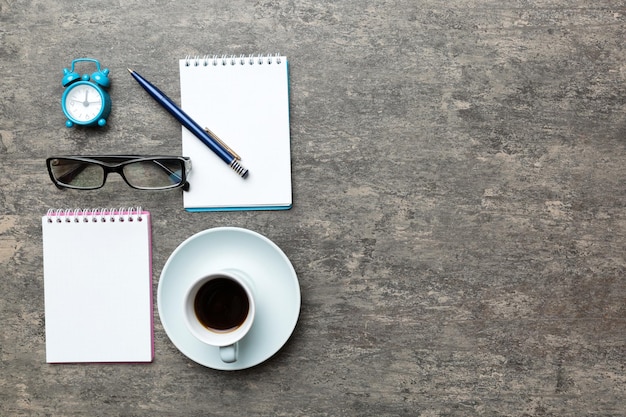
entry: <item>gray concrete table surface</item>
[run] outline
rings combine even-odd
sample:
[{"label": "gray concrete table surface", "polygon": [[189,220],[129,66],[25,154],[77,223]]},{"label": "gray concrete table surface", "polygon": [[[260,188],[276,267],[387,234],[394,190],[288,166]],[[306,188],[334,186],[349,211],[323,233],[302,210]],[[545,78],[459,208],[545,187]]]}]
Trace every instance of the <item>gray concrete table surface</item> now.
[{"label": "gray concrete table surface", "polygon": [[[1,416],[226,416],[243,415],[316,416],[622,416],[626,414],[626,259],[625,168],[626,146],[626,5],[621,1],[542,0],[378,1],[93,1],[0,0],[0,403]],[[152,212],[154,293],[164,264],[177,245],[194,233],[216,226],[240,226],[259,232],[276,242],[292,261],[301,283],[302,307],[298,325],[286,346],[267,362],[242,372],[221,372],[198,365],[179,352],[165,334],[155,306],[155,361],[140,365],[49,365],[45,360],[41,217],[50,208],[123,206],[140,205]],[[51,154],[180,154],[180,126],[141,91],[125,70],[133,67],[179,101],[180,93],[177,60],[188,55],[276,53],[289,57],[292,160],[294,207],[282,212],[186,213],[180,192],[137,192],[116,179],[97,192],[59,191],[50,183],[43,160]],[[83,55],[96,58],[111,70],[113,111],[105,129],[66,129],[60,106],[62,69]]]}]

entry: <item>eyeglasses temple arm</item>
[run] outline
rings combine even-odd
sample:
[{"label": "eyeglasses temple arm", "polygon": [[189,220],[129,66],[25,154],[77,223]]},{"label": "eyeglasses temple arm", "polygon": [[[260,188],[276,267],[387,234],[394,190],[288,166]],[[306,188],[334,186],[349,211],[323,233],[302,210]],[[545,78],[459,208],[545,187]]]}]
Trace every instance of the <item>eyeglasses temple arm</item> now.
[{"label": "eyeglasses temple arm", "polygon": [[[182,181],[182,178],[177,172],[173,171],[158,161],[153,161],[153,162],[166,172],[168,173],[169,177],[175,177],[178,181],[175,182],[179,183]],[[186,181],[183,185],[183,190],[188,192],[189,188],[189,183]]]}]

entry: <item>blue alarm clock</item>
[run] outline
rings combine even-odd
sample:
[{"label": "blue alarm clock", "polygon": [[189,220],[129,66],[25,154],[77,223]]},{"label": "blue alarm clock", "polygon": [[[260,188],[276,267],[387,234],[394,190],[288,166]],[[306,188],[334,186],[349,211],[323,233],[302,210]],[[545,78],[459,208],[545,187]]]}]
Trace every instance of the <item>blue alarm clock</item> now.
[{"label": "blue alarm clock", "polygon": [[[111,100],[109,94],[105,89],[110,86],[109,73],[109,69],[101,70],[99,61],[91,58],[80,58],[72,61],[70,69],[65,68],[62,84],[66,89],[63,94],[61,101],[62,110],[67,118],[66,125],[69,129],[75,125],[90,126],[105,126],[107,117],[110,113],[111,107]],[[75,70],[75,65],[80,62],[90,62],[96,64],[96,72],[90,75],[86,74],[80,76]]]}]

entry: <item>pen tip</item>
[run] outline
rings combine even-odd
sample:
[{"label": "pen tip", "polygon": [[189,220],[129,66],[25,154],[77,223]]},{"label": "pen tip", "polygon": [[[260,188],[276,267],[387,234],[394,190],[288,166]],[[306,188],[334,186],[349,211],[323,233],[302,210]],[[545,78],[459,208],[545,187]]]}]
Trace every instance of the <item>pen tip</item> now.
[{"label": "pen tip", "polygon": [[129,72],[130,73],[132,74],[134,71],[132,69],[128,68],[127,69]]}]

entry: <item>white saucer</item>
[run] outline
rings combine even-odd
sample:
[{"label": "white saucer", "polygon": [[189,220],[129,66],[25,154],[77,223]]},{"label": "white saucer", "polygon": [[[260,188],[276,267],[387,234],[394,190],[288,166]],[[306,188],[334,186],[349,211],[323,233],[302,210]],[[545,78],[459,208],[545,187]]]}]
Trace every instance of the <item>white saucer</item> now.
[{"label": "white saucer", "polygon": [[[159,315],[164,328],[171,341],[185,355],[201,365],[220,370],[239,370],[254,366],[270,358],[285,344],[294,330],[299,315],[301,298],[298,280],[292,264],[280,248],[268,238],[250,230],[233,227],[220,227],[206,230],[193,235],[178,246],[171,255],[163,268],[158,286],[157,298]],[[239,359],[233,363],[225,363],[220,358],[218,348],[204,344],[194,337],[187,328],[183,318],[183,307],[184,291],[191,281],[214,271],[227,268],[239,269],[254,280],[257,309],[254,323],[250,331],[239,343]]]}]

